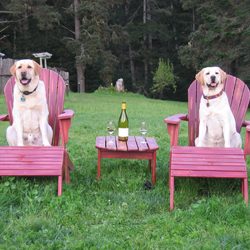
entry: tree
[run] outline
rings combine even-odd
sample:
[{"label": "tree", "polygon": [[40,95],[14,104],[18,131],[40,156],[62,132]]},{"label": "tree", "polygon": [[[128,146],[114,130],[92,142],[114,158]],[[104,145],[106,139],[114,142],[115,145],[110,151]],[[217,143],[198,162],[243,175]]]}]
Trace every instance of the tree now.
[{"label": "tree", "polygon": [[35,52],[35,48],[39,45],[39,40],[41,44],[47,37],[43,37],[39,32],[43,33],[46,31],[52,30],[55,26],[59,24],[60,15],[54,6],[48,5],[46,0],[36,1],[18,0],[14,0],[10,1],[4,0],[2,4],[4,8],[5,20],[0,23],[6,25],[5,27],[8,33],[9,41],[11,41],[12,49],[12,57],[30,57],[31,54]]},{"label": "tree", "polygon": [[173,93],[174,92],[176,91],[176,82],[173,70],[173,66],[169,61],[169,59],[166,63],[161,57],[159,60],[158,67],[154,75],[153,80],[154,83],[151,89],[152,93],[155,95],[159,95],[160,98],[164,97],[163,96],[164,90],[166,89],[170,90],[171,88]]},{"label": "tree", "polygon": [[75,58],[76,62],[77,80],[77,86],[78,92],[85,92],[85,72],[86,66],[82,59],[81,58],[84,53],[84,44],[81,43],[80,39],[81,29],[80,31],[81,26],[79,14],[79,10],[80,2],[79,0],[74,0],[74,14],[75,34],[75,41],[77,45],[77,48]]},{"label": "tree", "polygon": [[[98,0],[94,1],[90,0],[82,1],[78,0],[74,0],[74,11],[73,11],[75,23],[75,38],[67,37],[66,40],[67,45],[70,50],[75,53],[76,66],[77,72],[78,92],[85,92],[85,73],[87,65],[95,63],[99,63],[103,65],[100,75],[103,79],[102,80],[107,84],[111,84],[106,81],[112,81],[113,68],[116,61],[115,57],[109,49],[109,45],[111,40],[111,29],[108,22],[110,17],[110,9],[112,6],[112,1]],[[73,10],[70,7],[69,12]]]},{"label": "tree", "polygon": [[211,1],[200,1],[196,6],[196,13],[203,13],[196,17],[197,21],[196,25],[197,29],[193,32],[190,35],[188,44],[180,48],[179,54],[183,64],[189,67],[193,67],[197,70],[205,66],[216,65],[222,66],[224,70],[232,74],[237,74],[237,72],[241,72],[243,80],[246,75],[250,76],[246,67],[250,63],[249,50],[249,27],[250,19],[249,15],[250,5],[245,1],[239,1],[235,0],[229,1],[218,1],[215,0]]}]

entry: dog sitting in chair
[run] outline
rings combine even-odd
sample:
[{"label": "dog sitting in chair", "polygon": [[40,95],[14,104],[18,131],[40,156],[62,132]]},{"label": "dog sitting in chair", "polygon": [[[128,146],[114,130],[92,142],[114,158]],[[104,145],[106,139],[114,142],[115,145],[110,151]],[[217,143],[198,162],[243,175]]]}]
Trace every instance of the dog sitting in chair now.
[{"label": "dog sitting in chair", "polygon": [[13,108],[12,112],[13,116],[13,124],[7,128],[6,136],[9,146],[50,146],[52,142],[53,131],[51,127],[48,123],[48,107],[44,82],[39,79],[40,65],[34,61],[29,59],[25,59],[16,62],[10,69],[11,74],[15,77],[15,84],[13,92]]},{"label": "dog sitting in chair", "polygon": [[195,146],[202,147],[236,147],[240,148],[242,144],[241,136],[236,130],[236,123],[230,107],[226,93],[224,91],[224,83],[226,79],[227,74],[223,70],[218,67],[206,67],[196,74],[196,80],[201,84],[203,92],[200,103],[199,114],[200,123],[199,124],[199,136],[195,140]]}]

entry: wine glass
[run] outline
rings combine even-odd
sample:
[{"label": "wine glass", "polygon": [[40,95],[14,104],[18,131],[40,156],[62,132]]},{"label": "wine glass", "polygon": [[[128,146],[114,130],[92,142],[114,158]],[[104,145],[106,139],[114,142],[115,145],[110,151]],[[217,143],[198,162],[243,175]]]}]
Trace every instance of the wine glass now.
[{"label": "wine glass", "polygon": [[143,143],[146,143],[145,138],[146,133],[147,135],[147,126],[145,121],[143,121],[142,123],[141,121],[140,129],[139,130],[142,135],[144,139],[145,140],[141,142]]},{"label": "wine glass", "polygon": [[[108,121],[107,124],[107,131],[110,137],[111,136],[114,134],[116,128],[114,122],[115,121],[110,120],[112,121]],[[113,143],[113,142],[110,138],[108,142],[109,143]]]}]

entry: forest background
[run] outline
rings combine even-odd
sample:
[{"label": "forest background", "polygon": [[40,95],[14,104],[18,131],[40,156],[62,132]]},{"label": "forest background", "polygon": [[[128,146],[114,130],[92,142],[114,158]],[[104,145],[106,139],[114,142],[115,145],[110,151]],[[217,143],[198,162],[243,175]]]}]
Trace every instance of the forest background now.
[{"label": "forest background", "polygon": [[[26,58],[32,58],[33,53],[46,51],[54,55],[48,62],[50,67],[55,67],[70,72],[70,90],[77,92],[93,92],[100,86],[110,87],[119,78],[123,78],[128,91],[140,93],[146,96],[164,99],[186,100],[188,86],[194,78],[196,72],[205,66],[218,65],[227,73],[235,75],[250,85],[250,2],[246,0],[214,0],[208,1],[198,0],[48,0],[0,0],[0,52],[4,53],[5,57],[17,59]],[[155,85],[156,73],[159,68],[159,62],[165,63],[166,74],[174,74],[169,79],[174,83],[158,82],[159,86]]]}]

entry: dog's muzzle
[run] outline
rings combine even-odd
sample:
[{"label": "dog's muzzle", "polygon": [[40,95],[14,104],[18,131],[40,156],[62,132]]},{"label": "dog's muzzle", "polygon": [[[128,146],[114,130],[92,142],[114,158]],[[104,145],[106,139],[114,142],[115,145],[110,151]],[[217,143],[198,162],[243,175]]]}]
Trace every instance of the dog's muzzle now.
[{"label": "dog's muzzle", "polygon": [[26,73],[27,72],[22,72],[21,75],[20,83],[23,85],[26,85],[30,83],[31,79],[28,79]]},{"label": "dog's muzzle", "polygon": [[208,87],[208,88],[212,89],[217,87],[219,83],[219,82],[216,81],[216,76],[212,75],[210,78],[210,83],[206,83]]}]

